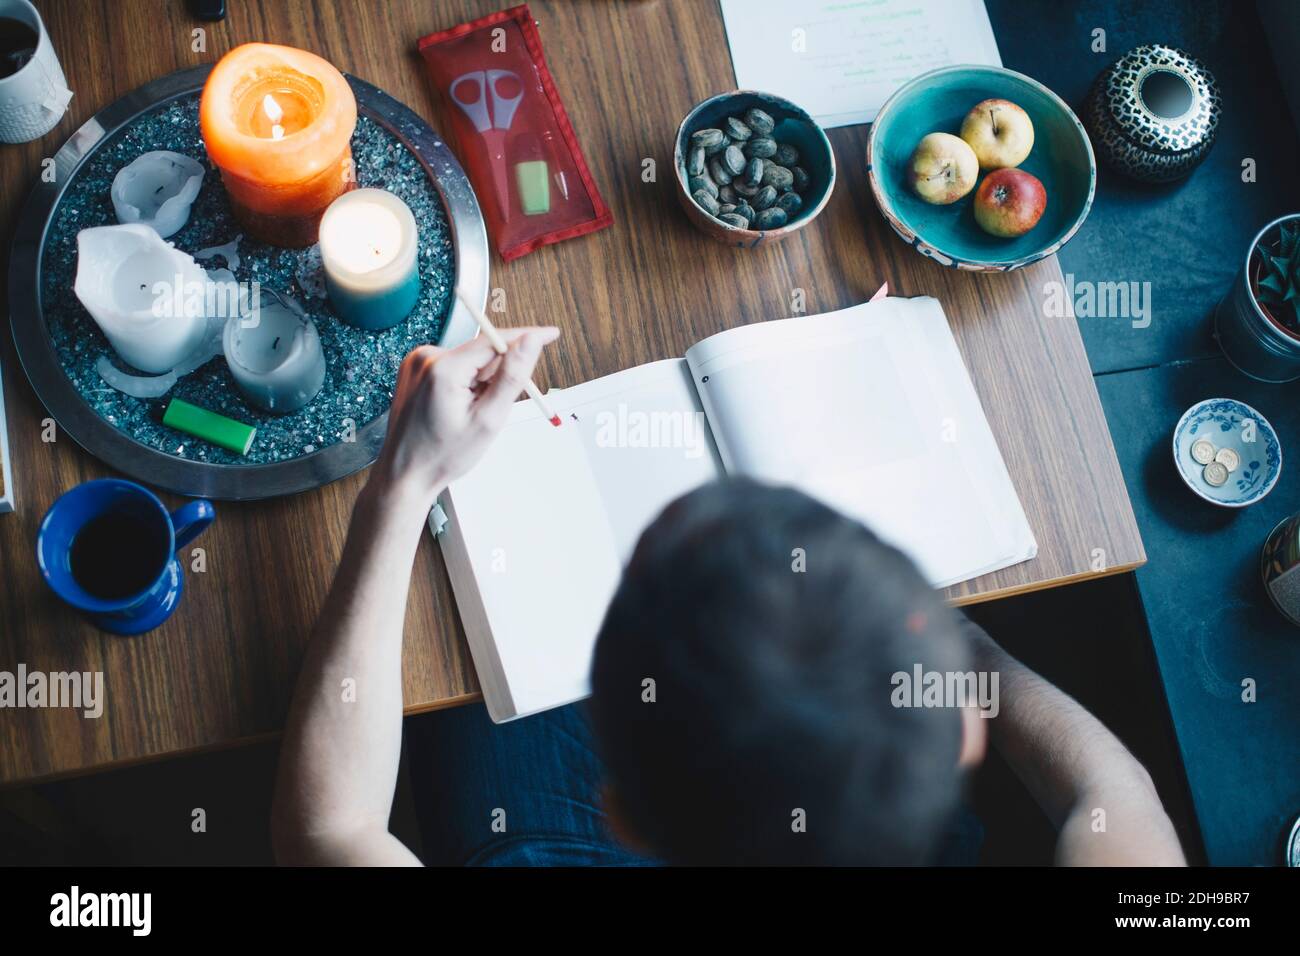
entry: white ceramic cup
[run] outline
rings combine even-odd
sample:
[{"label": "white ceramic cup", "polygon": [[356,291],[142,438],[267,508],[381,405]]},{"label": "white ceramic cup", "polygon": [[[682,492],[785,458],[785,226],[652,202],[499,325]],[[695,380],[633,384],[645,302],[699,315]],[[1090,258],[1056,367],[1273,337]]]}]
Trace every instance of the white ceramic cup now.
[{"label": "white ceramic cup", "polygon": [[53,128],[61,119],[73,94],[67,87],[65,77],[53,46],[38,12],[29,0],[0,0],[0,18],[8,18],[24,23],[34,30],[38,38],[36,51],[31,60],[16,73],[0,79],[0,143],[23,143],[39,138]]}]

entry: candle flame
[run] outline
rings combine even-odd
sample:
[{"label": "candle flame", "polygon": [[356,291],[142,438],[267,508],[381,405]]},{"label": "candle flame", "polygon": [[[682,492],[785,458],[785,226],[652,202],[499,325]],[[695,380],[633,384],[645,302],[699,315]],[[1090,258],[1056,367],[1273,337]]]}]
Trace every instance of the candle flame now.
[{"label": "candle flame", "polygon": [[284,117],[284,111],[276,99],[269,93],[264,96],[262,103],[262,108],[267,117],[272,122],[271,135],[272,140],[281,140],[284,136],[284,127],[278,122]]},{"label": "candle flame", "polygon": [[274,124],[278,124],[283,117],[283,110],[273,96],[269,93],[264,96],[262,107],[268,119]]}]

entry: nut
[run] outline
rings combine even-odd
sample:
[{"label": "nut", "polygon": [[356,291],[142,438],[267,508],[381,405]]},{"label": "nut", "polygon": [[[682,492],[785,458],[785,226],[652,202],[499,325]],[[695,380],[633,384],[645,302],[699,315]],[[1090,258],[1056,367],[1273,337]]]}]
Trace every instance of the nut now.
[{"label": "nut", "polygon": [[690,150],[687,166],[687,170],[688,176],[698,176],[703,173],[705,166],[705,159],[704,148],[701,146],[696,146]]},{"label": "nut", "polygon": [[771,115],[756,107],[748,110],[745,115],[744,120],[746,124],[757,136],[769,136],[775,128],[775,121]]},{"label": "nut", "polygon": [[756,229],[765,230],[778,228],[785,225],[788,219],[787,213],[779,207],[774,206],[763,210],[758,213],[753,224]]},{"label": "nut", "polygon": [[701,147],[707,149],[725,141],[725,136],[722,130],[714,128],[705,128],[697,131],[691,135],[690,142],[692,147]]},{"label": "nut", "polygon": [[778,144],[777,150],[773,157],[778,164],[787,167],[797,164],[799,157],[799,152],[795,147],[787,143]]},{"label": "nut", "polygon": [[708,175],[690,177],[688,181],[688,188],[690,192],[694,193],[701,190],[707,192],[712,198],[716,199],[718,195],[718,187]]},{"label": "nut", "polygon": [[750,127],[740,120],[735,117],[728,117],[724,124],[724,130],[727,136],[734,142],[747,140],[752,136],[753,132]]},{"label": "nut", "polygon": [[782,165],[773,164],[765,168],[762,179],[762,184],[774,187],[778,192],[791,189],[793,185],[793,175],[791,171]]},{"label": "nut", "polygon": [[769,185],[761,188],[758,193],[754,196],[751,204],[756,211],[764,211],[773,205],[777,198],[778,194],[776,189]]},{"label": "nut", "polygon": [[783,210],[792,218],[802,207],[803,201],[797,192],[790,191],[782,194],[777,200],[775,205]]},{"label": "nut", "polygon": [[703,189],[698,189],[691,194],[694,200],[700,207],[711,215],[716,216],[720,208],[720,205],[715,197],[707,191]]}]

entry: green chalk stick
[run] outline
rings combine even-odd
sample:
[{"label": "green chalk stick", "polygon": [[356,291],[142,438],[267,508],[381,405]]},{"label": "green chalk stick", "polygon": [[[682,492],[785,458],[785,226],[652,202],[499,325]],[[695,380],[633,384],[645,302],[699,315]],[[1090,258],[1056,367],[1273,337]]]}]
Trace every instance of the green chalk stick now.
[{"label": "green chalk stick", "polygon": [[521,161],[515,165],[516,180],[522,209],[525,215],[538,215],[550,212],[549,166],[544,160]]},{"label": "green chalk stick", "polygon": [[162,418],[163,424],[241,455],[247,454],[256,434],[255,427],[175,398],[169,402]]}]

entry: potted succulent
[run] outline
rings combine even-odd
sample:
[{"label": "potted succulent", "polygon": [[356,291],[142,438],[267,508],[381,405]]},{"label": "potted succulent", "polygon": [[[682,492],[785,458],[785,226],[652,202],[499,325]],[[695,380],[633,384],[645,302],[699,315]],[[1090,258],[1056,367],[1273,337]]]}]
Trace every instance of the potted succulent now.
[{"label": "potted succulent", "polygon": [[1300,378],[1300,214],[1291,214],[1269,223],[1253,239],[1232,288],[1218,306],[1215,313],[1216,336],[1228,360],[1250,377],[1269,382],[1285,382]]}]

